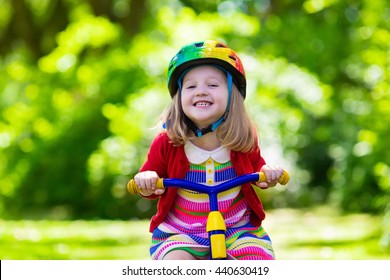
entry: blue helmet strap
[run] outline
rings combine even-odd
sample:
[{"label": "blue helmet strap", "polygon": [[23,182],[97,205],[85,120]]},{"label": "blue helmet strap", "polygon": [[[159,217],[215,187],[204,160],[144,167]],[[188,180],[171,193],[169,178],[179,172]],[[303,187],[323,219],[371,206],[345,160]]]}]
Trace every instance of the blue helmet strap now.
[{"label": "blue helmet strap", "polygon": [[[183,112],[184,116],[184,120],[188,127],[193,131],[196,136],[197,137],[201,137],[207,133],[215,131],[225,120],[228,114],[231,100],[232,88],[233,79],[231,74],[223,68],[216,65],[211,65],[218,68],[225,72],[227,76],[228,97],[227,106],[225,112],[222,117],[212,124],[205,128],[199,128],[195,125],[193,121],[188,118]],[[180,96],[181,95],[182,89],[182,80],[184,76],[190,69],[189,69],[182,73],[178,80],[179,92]],[[181,100],[180,102],[180,107],[181,105]]]}]

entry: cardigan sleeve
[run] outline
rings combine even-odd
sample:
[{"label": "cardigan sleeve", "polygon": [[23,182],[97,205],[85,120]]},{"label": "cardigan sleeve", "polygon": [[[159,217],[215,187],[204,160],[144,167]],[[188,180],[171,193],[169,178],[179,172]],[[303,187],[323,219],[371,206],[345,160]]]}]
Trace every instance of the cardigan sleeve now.
[{"label": "cardigan sleeve", "polygon": [[161,133],[154,139],[150,147],[147,157],[147,159],[141,168],[139,172],[148,171],[155,171],[161,179],[162,178],[167,177],[167,169],[166,154],[165,156],[166,150],[166,145],[168,141],[166,134]]},{"label": "cardigan sleeve", "polygon": [[[162,133],[156,136],[151,145],[145,162],[140,169],[140,172],[149,171],[155,171],[161,179],[167,177],[167,163],[165,155],[166,150],[165,146],[168,142],[166,134]],[[153,194],[149,196],[140,195],[147,199],[155,199],[161,197],[157,195]]]}]

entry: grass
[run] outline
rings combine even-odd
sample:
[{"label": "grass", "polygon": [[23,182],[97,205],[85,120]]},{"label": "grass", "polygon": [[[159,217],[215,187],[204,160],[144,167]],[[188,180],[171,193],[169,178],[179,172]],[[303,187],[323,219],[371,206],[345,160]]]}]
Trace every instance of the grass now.
[{"label": "grass", "polygon": [[271,212],[264,222],[264,226],[268,233],[272,238],[274,249],[277,255],[277,259],[292,260],[369,260],[390,259],[390,251],[385,249],[381,242],[383,233],[382,222],[382,217],[359,214],[340,215],[337,210],[327,207],[307,210],[298,210],[284,209]]},{"label": "grass", "polygon": [[[134,260],[149,259],[148,250],[150,238],[148,231],[149,221],[50,221],[46,220],[38,221],[6,221],[0,220],[0,259],[28,260],[37,259],[52,259],[61,260],[66,259],[81,260],[85,259],[96,260]],[[352,260],[365,259],[390,259],[390,252],[383,249],[380,245],[382,232],[381,217],[359,214],[342,216],[330,208],[320,208],[307,210],[297,210],[285,209],[270,211],[264,223],[264,227],[272,238],[277,259],[286,260],[320,259],[324,260],[335,259],[348,259]]]},{"label": "grass", "polygon": [[148,227],[148,221],[44,221],[0,221],[0,259],[56,259],[60,260],[65,259],[74,259],[78,260],[83,259],[99,260],[130,259],[144,259],[148,258],[148,246],[149,242]]}]

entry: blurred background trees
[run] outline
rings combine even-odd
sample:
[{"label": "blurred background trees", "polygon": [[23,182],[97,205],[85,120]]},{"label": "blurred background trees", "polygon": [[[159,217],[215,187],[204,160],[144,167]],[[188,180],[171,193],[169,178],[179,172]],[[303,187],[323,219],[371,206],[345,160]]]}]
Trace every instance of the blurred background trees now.
[{"label": "blurred background trees", "polygon": [[154,203],[129,196],[126,191],[126,183],[137,171],[144,159],[151,140],[156,132],[153,128],[160,113],[170,100],[166,87],[166,68],[171,58],[183,44],[208,39],[217,39],[225,42],[239,53],[245,65],[248,78],[247,106],[260,128],[260,144],[268,163],[285,165],[293,175],[288,187],[261,193],[267,207],[307,207],[326,203],[347,211],[376,213],[384,216],[385,234],[390,227],[390,153],[388,145],[390,116],[389,64],[390,38],[390,7],[386,0],[332,0],[280,1],[260,0],[249,1],[151,0],[146,1],[124,0],[0,0],[0,214],[2,218],[105,219],[146,218],[154,212]]}]

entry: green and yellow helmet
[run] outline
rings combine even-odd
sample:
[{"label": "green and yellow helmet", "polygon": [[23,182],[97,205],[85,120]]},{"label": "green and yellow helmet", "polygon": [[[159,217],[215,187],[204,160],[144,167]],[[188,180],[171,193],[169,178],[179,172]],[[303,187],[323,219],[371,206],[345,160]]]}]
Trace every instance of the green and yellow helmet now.
[{"label": "green and yellow helmet", "polygon": [[179,86],[178,81],[186,71],[195,66],[202,65],[215,65],[223,69],[232,75],[233,81],[245,99],[246,93],[246,79],[243,65],[239,57],[234,51],[224,44],[214,40],[208,40],[203,42],[192,43],[184,46],[181,49],[171,60],[168,69],[168,89],[172,98],[177,92]]}]

